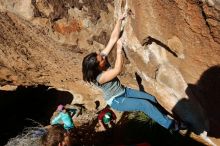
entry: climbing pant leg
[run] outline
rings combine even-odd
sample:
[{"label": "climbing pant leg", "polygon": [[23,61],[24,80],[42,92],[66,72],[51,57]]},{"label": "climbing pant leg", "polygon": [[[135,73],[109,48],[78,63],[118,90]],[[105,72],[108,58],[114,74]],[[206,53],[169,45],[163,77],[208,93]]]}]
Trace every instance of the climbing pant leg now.
[{"label": "climbing pant leg", "polygon": [[156,98],[148,93],[146,92],[144,92],[137,90],[129,88],[125,88],[125,96],[131,98],[139,98],[143,99],[148,100],[154,103],[157,103]]},{"label": "climbing pant leg", "polygon": [[173,122],[173,120],[169,118],[164,114],[158,110],[156,106],[147,100],[138,98],[128,98],[123,96],[119,96],[114,99],[111,105],[112,108],[119,111],[141,111],[145,113],[145,114],[151,118],[156,122],[167,129],[171,128],[171,126]]}]

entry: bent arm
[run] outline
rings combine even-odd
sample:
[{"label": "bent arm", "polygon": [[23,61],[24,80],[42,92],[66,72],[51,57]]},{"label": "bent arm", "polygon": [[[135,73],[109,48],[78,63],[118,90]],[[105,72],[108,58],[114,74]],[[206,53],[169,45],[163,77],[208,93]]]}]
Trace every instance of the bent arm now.
[{"label": "bent arm", "polygon": [[110,69],[106,71],[104,71],[100,77],[98,82],[101,84],[105,83],[112,80],[113,79],[121,72],[123,63],[122,52],[122,43],[120,39],[117,42],[117,54],[114,68],[112,69]]}]

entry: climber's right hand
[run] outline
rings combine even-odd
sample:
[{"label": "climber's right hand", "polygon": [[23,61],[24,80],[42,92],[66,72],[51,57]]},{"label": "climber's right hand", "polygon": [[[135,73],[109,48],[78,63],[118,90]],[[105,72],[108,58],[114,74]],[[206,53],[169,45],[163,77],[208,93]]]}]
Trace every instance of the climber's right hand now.
[{"label": "climber's right hand", "polygon": [[125,19],[127,17],[128,13],[126,10],[120,17],[119,15],[119,20],[121,20],[121,21]]}]

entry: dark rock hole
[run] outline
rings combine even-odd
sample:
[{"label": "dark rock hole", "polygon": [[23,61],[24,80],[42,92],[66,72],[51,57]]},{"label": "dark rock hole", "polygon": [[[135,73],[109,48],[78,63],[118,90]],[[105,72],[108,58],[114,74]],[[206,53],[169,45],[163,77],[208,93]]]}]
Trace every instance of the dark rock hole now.
[{"label": "dark rock hole", "polygon": [[45,126],[49,124],[50,118],[58,105],[61,104],[70,104],[74,98],[72,94],[66,91],[62,91],[42,85],[36,86],[27,86],[29,87],[22,86],[18,86],[16,90],[12,91],[8,91],[0,90],[0,109],[1,113],[0,128],[0,145],[6,144],[9,139],[16,136],[16,135],[20,134],[25,127],[35,126],[33,121],[37,122]]}]

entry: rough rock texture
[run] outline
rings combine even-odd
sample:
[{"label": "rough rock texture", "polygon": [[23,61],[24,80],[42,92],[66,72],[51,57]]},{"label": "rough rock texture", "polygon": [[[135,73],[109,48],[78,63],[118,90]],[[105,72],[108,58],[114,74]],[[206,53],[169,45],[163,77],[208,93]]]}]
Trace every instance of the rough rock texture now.
[{"label": "rough rock texture", "polygon": [[[87,50],[96,50],[101,49],[108,38],[103,38],[103,31],[105,35],[110,33],[109,24],[112,28],[114,24],[113,18],[108,12],[108,5],[112,11],[113,10],[112,3],[102,3],[93,8],[90,1],[87,2],[88,8],[84,6],[84,10],[80,11],[77,7],[78,3],[70,6],[59,1],[28,1],[28,3],[25,1],[6,1],[8,2],[1,1],[1,37],[1,62],[0,60],[1,68],[1,78],[0,76],[1,85],[24,85],[28,86],[41,84],[69,90],[77,96],[76,102],[86,102],[90,109],[95,107],[95,102],[88,97],[100,97],[100,91],[97,91],[93,88],[91,88],[82,81],[81,74],[81,63],[83,56],[87,55]],[[102,15],[103,19],[98,21],[93,20],[95,15]],[[32,4],[28,9],[25,4],[32,2]],[[94,42],[94,40],[99,40],[99,43]],[[32,9],[35,13],[29,13]],[[83,96],[88,98],[84,101]],[[104,23],[109,20],[108,25]],[[30,14],[27,18],[26,14]],[[100,11],[104,11],[101,14]]]},{"label": "rough rock texture", "polygon": [[[147,86],[152,86],[153,88],[154,95],[157,95],[159,102],[168,110],[176,114],[183,120],[191,124],[194,132],[201,135],[206,131],[210,131],[209,136],[219,137],[219,126],[214,121],[218,121],[217,115],[212,113],[219,111],[215,108],[220,104],[219,100],[216,95],[218,91],[215,88],[219,88],[219,82],[217,73],[219,70],[219,65],[220,61],[219,56],[220,52],[219,47],[219,23],[219,8],[218,10],[219,3],[216,2],[216,5],[211,6],[206,3],[198,1],[144,1],[128,1],[127,7],[130,9],[131,16],[125,27],[125,32],[124,36],[127,41],[126,51],[129,59],[145,79]],[[212,90],[204,91],[205,88],[210,85],[213,80],[211,77],[212,72],[217,83],[214,83]],[[210,84],[199,84],[200,80],[209,80]],[[212,99],[212,103],[207,104],[208,100],[210,103]],[[214,93],[214,96],[210,97],[210,95]],[[209,72],[208,75],[203,75]],[[115,9],[120,9],[119,7]],[[141,57],[141,59],[136,59]]]},{"label": "rough rock texture", "polygon": [[[198,1],[200,0],[143,0],[97,0],[93,1],[87,0],[68,0],[64,1],[58,0],[20,0],[22,1],[10,0],[6,1],[0,0],[0,23],[1,27],[0,32],[0,80],[1,90],[6,89],[6,85],[22,86],[44,85],[70,91],[74,96],[73,103],[83,103],[88,109],[93,109],[97,106],[95,101],[100,101],[102,107],[106,104],[101,97],[101,92],[94,87],[82,81],[81,68],[81,62],[83,57],[89,52],[103,49],[107,42],[114,24],[115,18],[126,9],[129,13],[129,17],[124,24],[125,30],[122,37],[125,39],[125,67],[120,77],[123,83],[131,87],[140,88],[156,96],[159,102],[171,113],[190,124],[193,130],[196,134],[201,135],[208,131],[208,136],[219,145],[220,129],[219,113],[220,65],[220,2],[217,0]],[[114,50],[110,57],[111,61],[114,57]]]}]

